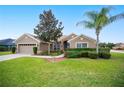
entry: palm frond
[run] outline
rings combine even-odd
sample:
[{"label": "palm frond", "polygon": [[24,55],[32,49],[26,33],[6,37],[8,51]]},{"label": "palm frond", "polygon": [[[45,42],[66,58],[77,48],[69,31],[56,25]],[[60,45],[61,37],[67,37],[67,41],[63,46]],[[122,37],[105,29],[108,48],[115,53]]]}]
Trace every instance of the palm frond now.
[{"label": "palm frond", "polygon": [[95,22],[95,26],[97,27],[101,26],[99,27],[103,27],[108,24],[108,22],[109,18],[105,15],[103,15],[99,14],[96,21]]},{"label": "palm frond", "polygon": [[88,11],[87,13],[86,11],[84,15],[86,16],[91,20],[95,20],[98,14],[96,11]]},{"label": "palm frond", "polygon": [[114,7],[109,6],[111,7],[105,7],[101,9],[100,14],[105,15],[109,13],[113,8]]},{"label": "palm frond", "polygon": [[87,28],[94,28],[95,25],[93,25],[95,24],[89,21],[81,21],[76,24],[77,26],[82,25]]},{"label": "palm frond", "polygon": [[120,19],[124,19],[124,12],[122,13],[121,13],[117,15],[113,16],[109,18],[109,23],[111,23]]}]

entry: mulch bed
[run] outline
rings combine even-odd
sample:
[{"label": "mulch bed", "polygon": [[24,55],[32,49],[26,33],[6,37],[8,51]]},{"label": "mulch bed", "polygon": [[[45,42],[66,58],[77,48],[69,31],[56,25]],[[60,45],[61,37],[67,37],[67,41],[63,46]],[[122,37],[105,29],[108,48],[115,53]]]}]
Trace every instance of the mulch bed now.
[{"label": "mulch bed", "polygon": [[60,62],[66,59],[67,58],[53,58],[55,59],[51,58],[47,58],[48,61],[51,62]]}]

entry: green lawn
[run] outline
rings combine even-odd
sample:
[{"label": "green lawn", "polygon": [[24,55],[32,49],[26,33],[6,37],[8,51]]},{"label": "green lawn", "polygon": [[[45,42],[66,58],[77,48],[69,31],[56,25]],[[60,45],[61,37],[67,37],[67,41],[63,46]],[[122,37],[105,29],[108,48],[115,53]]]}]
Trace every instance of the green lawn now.
[{"label": "green lawn", "polygon": [[73,86],[124,86],[124,54],[114,53],[112,54],[112,58],[108,60],[100,59],[94,60],[96,59],[89,59],[85,58],[79,59],[67,59],[62,62],[54,63],[47,62],[46,60],[38,58],[27,58],[29,57],[23,58],[19,58],[11,60],[6,61],[4,62],[0,62],[0,86],[50,86],[68,86],[66,87]]},{"label": "green lawn", "polygon": [[0,50],[0,56],[3,55],[7,55],[12,53],[9,51],[1,52]]}]

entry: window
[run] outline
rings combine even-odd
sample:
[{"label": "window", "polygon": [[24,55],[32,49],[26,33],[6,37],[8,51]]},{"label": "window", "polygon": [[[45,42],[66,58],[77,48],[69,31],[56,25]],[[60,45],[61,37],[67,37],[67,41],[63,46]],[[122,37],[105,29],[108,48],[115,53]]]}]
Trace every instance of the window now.
[{"label": "window", "polygon": [[87,48],[88,47],[87,43],[82,42],[78,42],[77,44],[77,48]]}]

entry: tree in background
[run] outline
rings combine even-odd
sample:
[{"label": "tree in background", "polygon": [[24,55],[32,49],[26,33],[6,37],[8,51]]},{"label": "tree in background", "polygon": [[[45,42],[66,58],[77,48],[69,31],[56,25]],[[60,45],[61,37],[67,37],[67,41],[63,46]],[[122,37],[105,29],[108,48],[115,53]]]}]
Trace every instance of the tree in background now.
[{"label": "tree in background", "polygon": [[104,27],[110,24],[111,23],[116,22],[116,20],[124,18],[124,13],[121,13],[113,16],[109,16],[111,15],[109,14],[111,9],[113,8],[111,7],[106,7],[102,8],[99,12],[97,11],[90,11],[85,13],[85,14],[88,18],[88,20],[84,20],[80,22],[77,23],[77,25],[81,25],[79,24],[83,25],[82,24],[87,28],[91,29],[95,29],[95,31],[97,38],[96,51],[98,54],[99,50],[99,35],[101,31],[103,28]]},{"label": "tree in background", "polygon": [[107,47],[111,49],[116,45],[114,43],[99,43],[99,47],[102,47],[105,48]]},{"label": "tree in background", "polygon": [[62,26],[62,22],[59,22],[59,20],[57,20],[51,10],[47,10],[49,11],[43,11],[43,14],[40,14],[39,18],[40,20],[39,24],[38,24],[34,30],[34,32],[39,38],[39,39],[44,41],[48,43],[48,54],[50,54],[50,44],[54,43],[52,42],[57,42],[58,38],[60,38],[62,35],[62,31],[64,27]]}]

